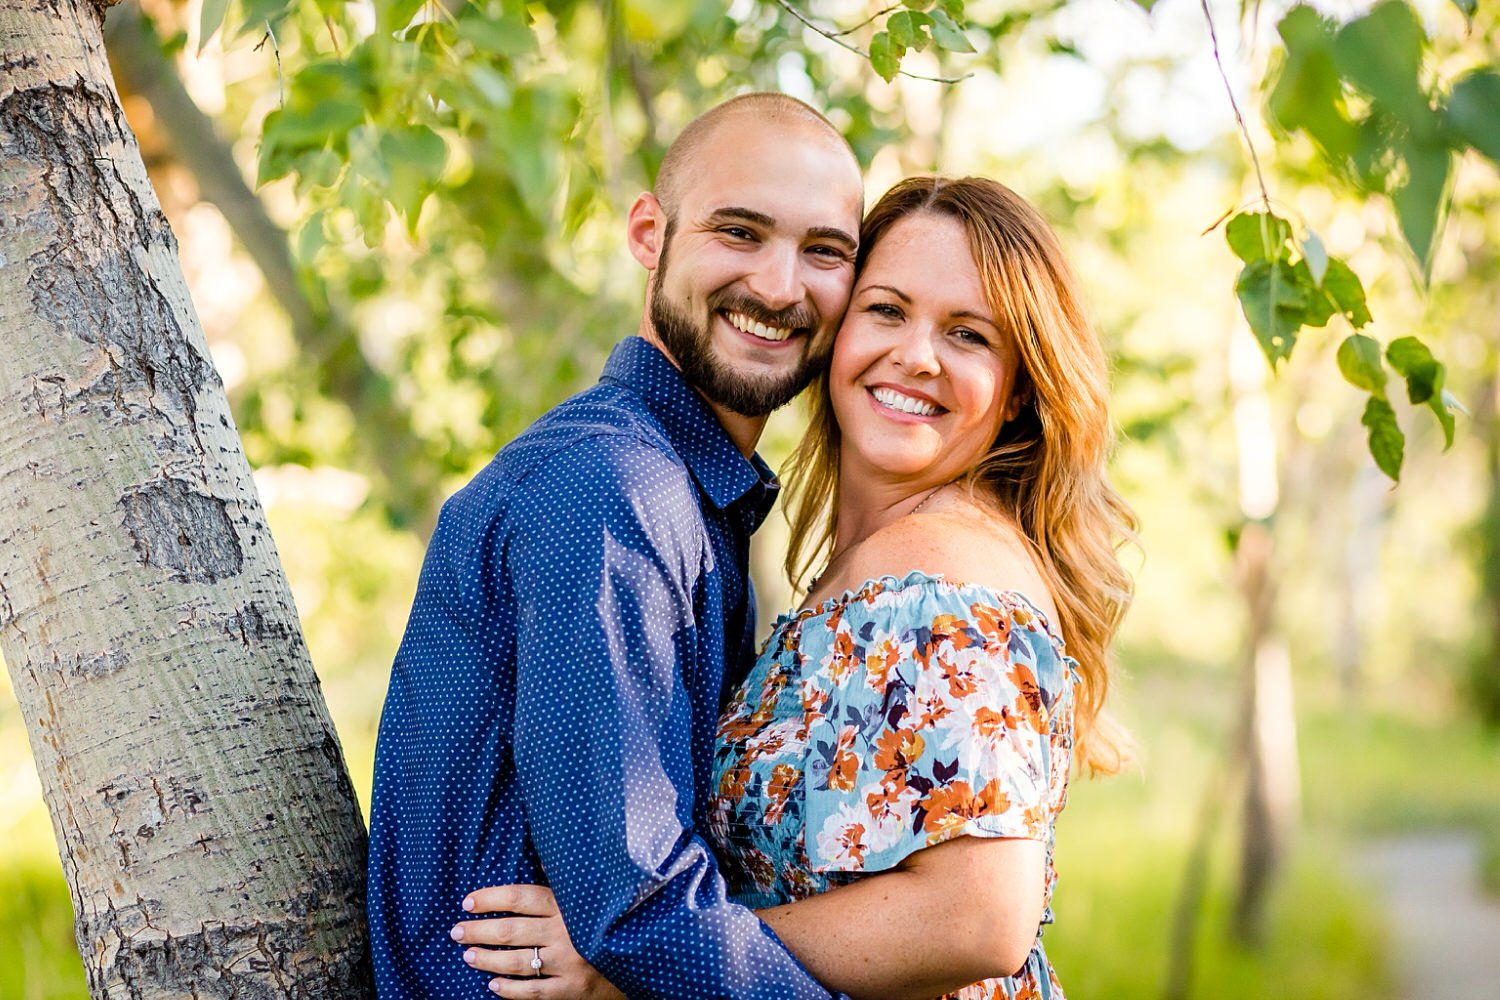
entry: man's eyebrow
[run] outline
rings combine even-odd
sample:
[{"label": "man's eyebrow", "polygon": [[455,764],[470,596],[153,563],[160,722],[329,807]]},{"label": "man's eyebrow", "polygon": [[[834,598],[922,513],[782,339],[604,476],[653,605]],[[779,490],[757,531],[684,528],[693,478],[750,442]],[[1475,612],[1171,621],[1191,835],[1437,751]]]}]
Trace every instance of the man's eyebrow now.
[{"label": "man's eyebrow", "polygon": [[716,209],[709,214],[709,219],[714,221],[731,220],[731,219],[750,222],[767,227],[775,226],[775,218],[763,212],[748,208],[736,206],[727,206]]},{"label": "man's eyebrow", "polygon": [[845,231],[836,227],[826,227],[818,226],[808,230],[809,238],[829,240],[843,244],[851,251],[857,248],[857,239]]},{"label": "man's eyebrow", "polygon": [[[740,206],[726,206],[718,208],[711,212],[708,218],[710,222],[720,222],[734,220],[748,222],[768,228],[775,227],[776,221],[773,216],[757,210]],[[817,226],[809,229],[806,235],[812,239],[831,240],[842,244],[851,251],[857,248],[857,239],[846,231],[836,227]]]}]

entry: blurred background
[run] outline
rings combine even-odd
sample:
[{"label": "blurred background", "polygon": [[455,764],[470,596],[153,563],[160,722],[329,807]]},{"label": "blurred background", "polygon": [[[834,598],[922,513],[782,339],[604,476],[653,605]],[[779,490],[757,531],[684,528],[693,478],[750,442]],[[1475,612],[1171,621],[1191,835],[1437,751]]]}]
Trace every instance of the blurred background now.
[{"label": "blurred background", "polygon": [[[909,172],[987,173],[1033,200],[1060,232],[1116,364],[1116,484],[1141,515],[1136,602],[1121,636],[1115,707],[1138,741],[1137,763],[1118,778],[1076,781],[1059,827],[1057,917],[1046,941],[1070,997],[1389,998],[1500,996],[1500,867],[1500,329],[1500,183],[1493,160],[1459,153],[1444,183],[1432,251],[1419,259],[1389,200],[1349,182],[1306,137],[1267,121],[1266,103],[1286,59],[1276,32],[1287,5],[1160,0],[1150,11],[1124,0],[979,0],[905,7],[952,11],[968,30],[906,56],[906,75],[883,81],[866,57],[878,30],[900,37],[886,3],[675,0],[414,2],[126,0],[105,24],[121,94],[167,216],[257,481],[357,790],[367,804],[374,742],[386,681],[438,505],[544,409],[593,381],[611,345],[637,325],[644,277],[623,249],[623,214],[681,125],[718,99],[749,89],[782,89],[825,109],[866,165],[869,200]],[[1415,333],[1446,363],[1446,388],[1465,408],[1450,449],[1433,414],[1391,391],[1406,442],[1399,487],[1374,465],[1360,421],[1367,395],[1343,380],[1334,356],[1348,325],[1308,330],[1274,376],[1235,299],[1236,261],[1218,223],[1260,196],[1229,94],[1244,114],[1276,212],[1359,273],[1380,342]],[[8,680],[0,683],[0,997],[33,1000],[87,996],[54,840]],[[1420,0],[1420,79],[1434,91],[1497,55],[1495,6]],[[778,571],[786,525],[773,516],[755,552],[765,614],[793,600]],[[796,440],[802,415],[795,406],[775,417],[762,449],[775,466]],[[1340,23],[1366,14],[1370,5],[1336,0],[1319,8]]]}]

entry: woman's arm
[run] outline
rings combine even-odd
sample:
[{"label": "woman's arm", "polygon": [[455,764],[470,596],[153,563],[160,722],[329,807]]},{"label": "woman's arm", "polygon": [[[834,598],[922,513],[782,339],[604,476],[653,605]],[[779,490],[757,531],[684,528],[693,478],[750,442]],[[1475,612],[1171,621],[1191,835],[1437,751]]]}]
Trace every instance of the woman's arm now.
[{"label": "woman's arm", "polygon": [[[1037,934],[1043,911],[1045,848],[1040,841],[963,836],[913,853],[896,868],[797,902],[757,911],[799,961],[825,986],[857,1000],[925,1000],[987,978],[1010,975],[1023,965]],[[528,886],[485,889],[471,894],[476,912],[508,910],[526,915],[461,922],[456,938],[466,945],[545,946],[549,979],[534,982],[498,980],[493,984],[501,996],[606,997],[610,985],[572,950],[548,889]],[[497,973],[522,974],[530,951],[508,952],[471,947],[464,957],[475,968]]]},{"label": "woman's arm", "polygon": [[1044,910],[1045,846],[1040,841],[963,836],[913,853],[897,868],[791,904],[756,911],[822,984],[856,999],[930,998],[986,978],[1010,975],[1022,966],[1034,942]]}]

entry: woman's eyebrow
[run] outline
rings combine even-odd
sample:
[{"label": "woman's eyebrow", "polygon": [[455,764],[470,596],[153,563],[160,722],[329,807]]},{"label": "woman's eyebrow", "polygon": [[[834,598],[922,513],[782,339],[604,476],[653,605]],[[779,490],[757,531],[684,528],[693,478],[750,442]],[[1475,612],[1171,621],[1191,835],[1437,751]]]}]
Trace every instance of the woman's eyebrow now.
[{"label": "woman's eyebrow", "polygon": [[1000,329],[999,324],[987,315],[965,310],[949,313],[952,317],[978,320],[996,329]]},{"label": "woman's eyebrow", "polygon": [[874,285],[867,285],[860,289],[860,294],[870,291],[879,290],[885,291],[896,296],[903,302],[909,304],[911,301],[910,297],[899,289],[889,285],[878,284]]}]

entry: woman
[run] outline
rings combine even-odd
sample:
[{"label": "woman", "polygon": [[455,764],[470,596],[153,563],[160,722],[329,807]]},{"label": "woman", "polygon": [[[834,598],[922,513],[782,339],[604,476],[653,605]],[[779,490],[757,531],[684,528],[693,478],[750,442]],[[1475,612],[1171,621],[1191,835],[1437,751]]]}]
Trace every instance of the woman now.
[{"label": "woman", "polygon": [[[1109,439],[1105,361],[1055,237],[1033,208],[993,180],[912,178],[888,191],[864,221],[858,280],[827,371],[813,392],[813,423],[790,466],[792,540],[788,563],[794,583],[827,554],[802,609],[780,619],[720,723],[710,835],[732,893],[759,914],[822,983],[857,997],[1061,997],[1039,929],[1051,917],[1053,822],[1064,804],[1071,759],[1103,773],[1118,770],[1124,748],[1101,710],[1109,682],[1108,647],[1131,593],[1115,547],[1131,533],[1134,519],[1103,476]],[[602,983],[553,928],[545,942],[557,996],[605,995]],[[471,922],[466,941],[483,941],[484,922]],[[494,954],[470,949],[482,969]],[[481,897],[478,910],[504,904]]]}]

